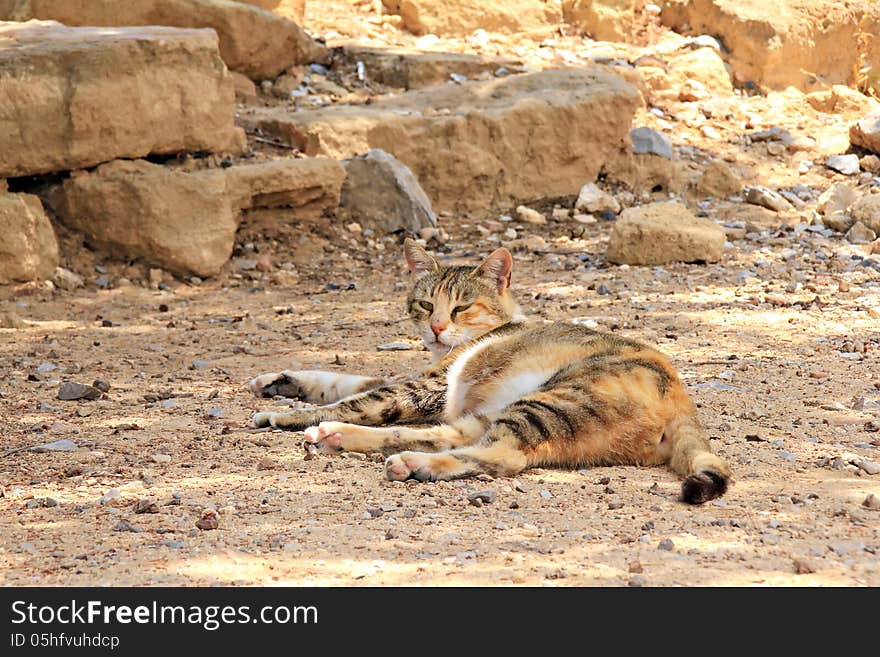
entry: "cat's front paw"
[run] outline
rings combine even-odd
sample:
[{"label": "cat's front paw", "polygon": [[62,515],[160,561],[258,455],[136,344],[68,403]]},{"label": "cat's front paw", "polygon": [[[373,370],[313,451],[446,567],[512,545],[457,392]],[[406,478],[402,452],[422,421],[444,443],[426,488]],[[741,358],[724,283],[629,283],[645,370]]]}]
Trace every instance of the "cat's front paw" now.
[{"label": "cat's front paw", "polygon": [[386,478],[392,481],[404,481],[411,478],[420,481],[431,481],[435,478],[431,465],[432,455],[414,452],[402,452],[402,453],[390,456],[385,462],[385,472]]},{"label": "cat's front paw", "polygon": [[306,442],[313,444],[323,452],[334,454],[345,450],[344,444],[344,430],[351,425],[347,425],[339,422],[321,422],[319,425],[306,428],[304,432]]},{"label": "cat's front paw", "polygon": [[271,426],[275,426],[272,421],[273,417],[278,413],[270,412],[258,412],[253,415],[252,420],[252,425],[256,428],[262,428]]},{"label": "cat's front paw", "polygon": [[271,398],[277,396],[281,396],[293,399],[302,399],[306,396],[301,384],[297,379],[286,372],[279,373],[266,373],[253,378],[248,384],[249,389],[257,398]]}]

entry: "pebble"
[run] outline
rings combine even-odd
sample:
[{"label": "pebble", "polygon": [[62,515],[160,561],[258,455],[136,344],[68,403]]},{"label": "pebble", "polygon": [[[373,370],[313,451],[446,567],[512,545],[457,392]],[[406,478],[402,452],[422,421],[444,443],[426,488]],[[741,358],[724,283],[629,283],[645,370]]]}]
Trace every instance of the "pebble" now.
[{"label": "pebble", "polygon": [[159,453],[154,454],[150,457],[152,462],[159,464],[166,464],[171,462],[172,458],[170,455]]},{"label": "pebble", "polygon": [[543,490],[541,492],[540,490],[540,495],[543,499],[547,499],[548,500],[553,498],[554,497],[550,490]]},{"label": "pebble", "polygon": [[199,371],[208,370],[211,366],[211,361],[207,360],[194,360],[191,364],[191,369]]},{"label": "pebble", "polygon": [[795,573],[799,575],[815,573],[815,569],[810,562],[803,559],[797,558],[793,558],[793,564]]},{"label": "pebble", "polygon": [[402,342],[393,342],[379,345],[375,348],[379,351],[405,351],[412,350],[412,346],[410,344]]},{"label": "pebble", "polygon": [[829,157],[826,161],[826,166],[831,169],[836,171],[844,175],[854,175],[860,172],[859,156],[853,154],[839,155]]},{"label": "pebble", "polygon": [[855,465],[865,472],[872,475],[880,474],[880,465],[870,460],[863,459],[856,462]]},{"label": "pebble", "polygon": [[82,384],[70,382],[62,383],[59,388],[57,396],[58,399],[67,401],[83,399],[94,400],[100,399],[102,392],[94,387]]},{"label": "pebble", "polygon": [[634,588],[640,588],[646,585],[647,581],[645,577],[640,575],[636,575],[635,577],[631,578],[628,582],[628,586]]},{"label": "pebble", "polygon": [[76,443],[67,439],[63,439],[54,442],[38,445],[30,448],[29,451],[38,453],[49,452],[59,452],[74,451],[79,448]]},{"label": "pebble", "polygon": [[482,504],[491,504],[496,500],[497,492],[491,489],[487,489],[471,493],[473,494],[468,495],[468,499],[469,503],[475,506],[482,506]]},{"label": "pebble", "polygon": [[630,137],[632,144],[632,152],[635,154],[653,154],[668,159],[672,159],[673,154],[671,142],[667,136],[660,132],[647,127],[639,127],[630,131]]},{"label": "pebble", "polygon": [[99,501],[101,505],[106,505],[121,498],[121,492],[117,489],[113,488],[113,489],[108,490],[106,494],[101,497]]},{"label": "pebble", "polygon": [[777,192],[766,187],[760,186],[756,186],[748,189],[746,193],[745,198],[748,203],[765,207],[776,212],[781,212],[793,209],[792,204]]},{"label": "pebble", "polygon": [[662,539],[658,544],[658,549],[665,551],[672,551],[674,548],[674,542],[670,539]]},{"label": "pebble", "polygon": [[143,531],[142,529],[134,525],[127,520],[123,519],[118,521],[116,525],[113,528],[114,531],[121,532],[128,532],[139,533]]},{"label": "pebble", "polygon": [[863,244],[873,242],[877,236],[875,232],[860,221],[853,224],[845,234],[847,241],[854,244]]},{"label": "pebble", "polygon": [[107,393],[111,388],[110,384],[102,380],[95,380],[92,385],[93,387],[97,389],[103,393]]},{"label": "pebble", "polygon": [[133,509],[135,514],[139,514],[150,513],[150,514],[159,513],[159,507],[156,501],[145,499],[140,499],[135,502]]},{"label": "pebble", "polygon": [[215,510],[211,509],[206,509],[202,514],[202,516],[196,521],[195,526],[199,529],[205,531],[218,529],[219,525],[219,516]]},{"label": "pebble", "polygon": [[877,496],[870,492],[866,497],[864,501],[862,502],[862,506],[868,509],[880,511],[880,500]]},{"label": "pebble", "polygon": [[542,225],[548,223],[546,218],[543,214],[523,205],[521,205],[516,208],[517,217],[522,221],[529,224]]}]

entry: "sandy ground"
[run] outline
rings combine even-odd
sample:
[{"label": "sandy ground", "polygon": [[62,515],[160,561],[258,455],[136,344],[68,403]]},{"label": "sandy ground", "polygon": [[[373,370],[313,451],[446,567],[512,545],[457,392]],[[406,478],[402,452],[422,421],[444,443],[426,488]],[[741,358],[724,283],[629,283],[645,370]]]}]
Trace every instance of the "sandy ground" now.
[{"label": "sandy ground", "polygon": [[[150,286],[147,269],[79,248],[76,236],[62,232],[66,265],[86,275],[87,287],[73,292],[51,291],[40,285],[0,288],[0,314],[15,313],[25,324],[0,331],[0,585],[44,585],[874,585],[880,584],[880,512],[862,506],[869,493],[880,497],[880,474],[868,474],[880,460],[880,257],[867,255],[865,247],[805,228],[739,231],[719,264],[629,268],[610,265],[602,256],[612,223],[523,225],[489,212],[439,219],[449,238],[435,250],[449,262],[473,263],[494,247],[507,227],[547,239],[548,253],[515,253],[514,292],[534,318],[594,320],[600,327],[657,344],[675,360],[697,402],[715,448],[732,464],[736,479],[727,497],[694,509],[677,502],[679,481],[665,468],[599,467],[579,471],[531,470],[515,479],[403,484],[384,481],[379,457],[306,455],[298,434],[250,430],[252,412],[288,403],[250,397],[245,384],[255,374],[287,368],[317,368],[368,374],[409,374],[429,362],[402,311],[407,283],[397,237],[369,238],[336,225],[300,225],[279,211],[251,214],[240,232],[236,255],[260,265],[250,270],[233,261],[217,279],[201,282],[165,279],[161,290]],[[772,125],[795,128],[832,152],[846,133],[846,118],[819,116],[797,98],[775,93],[769,98],[739,98],[725,119],[711,119],[721,138],[708,139],[694,104],[673,103],[660,117],[645,113],[640,119],[673,133],[677,145],[698,167],[704,154],[726,158],[748,181],[777,186],[804,183],[819,191],[838,178],[825,171],[796,172],[803,155],[770,156],[761,144],[743,145],[742,132]],[[342,42],[371,24],[368,10],[345,16],[309,13],[315,29],[344,26],[330,42]],[[89,383],[106,381],[111,389],[98,401],[57,400],[61,381]],[[65,438],[76,443],[74,452],[34,453],[27,448]],[[478,508],[467,502],[470,492],[496,490],[496,501]],[[200,530],[195,523],[211,508],[220,514],[217,530]],[[378,352],[378,344],[409,341],[410,351]],[[388,42],[412,42],[378,23]],[[98,288],[96,266],[105,268],[111,288]],[[737,209],[717,204],[701,208],[719,216]],[[499,41],[497,54],[520,54]]]}]

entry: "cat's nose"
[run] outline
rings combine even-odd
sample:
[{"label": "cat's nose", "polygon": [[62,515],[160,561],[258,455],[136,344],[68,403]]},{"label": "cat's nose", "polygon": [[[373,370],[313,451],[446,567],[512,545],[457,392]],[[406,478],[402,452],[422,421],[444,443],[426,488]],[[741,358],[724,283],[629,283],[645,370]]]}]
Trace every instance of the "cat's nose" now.
[{"label": "cat's nose", "polygon": [[436,323],[432,323],[431,326],[432,331],[436,337],[440,337],[438,336],[448,327],[445,324],[441,325]]}]

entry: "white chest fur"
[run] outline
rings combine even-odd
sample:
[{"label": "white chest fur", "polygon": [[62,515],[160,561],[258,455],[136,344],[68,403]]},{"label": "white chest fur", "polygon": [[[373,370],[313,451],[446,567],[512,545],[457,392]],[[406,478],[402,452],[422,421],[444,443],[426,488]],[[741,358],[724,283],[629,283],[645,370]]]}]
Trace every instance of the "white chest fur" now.
[{"label": "white chest fur", "polygon": [[466,349],[447,370],[447,396],[444,415],[450,422],[462,416],[465,412],[467,405],[468,394],[474,381],[464,377],[463,373],[469,360],[498,341],[498,338],[488,338],[477,342]]}]

